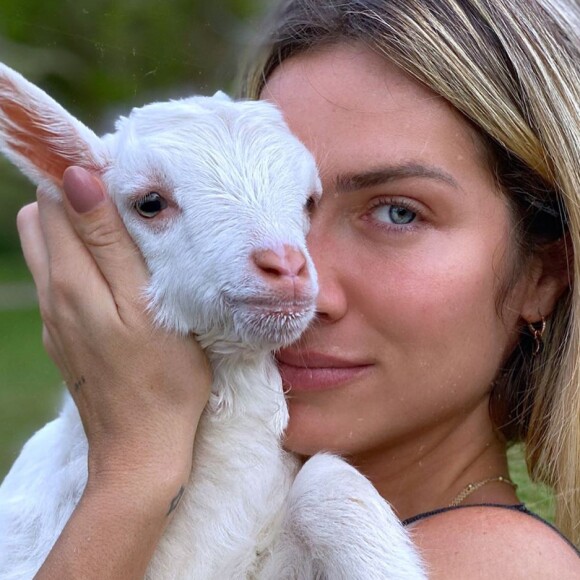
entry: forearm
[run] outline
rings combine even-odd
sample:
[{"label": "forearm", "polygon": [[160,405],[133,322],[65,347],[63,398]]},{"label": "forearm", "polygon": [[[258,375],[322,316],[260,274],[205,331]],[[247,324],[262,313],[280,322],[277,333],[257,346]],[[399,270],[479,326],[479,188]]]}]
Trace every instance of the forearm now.
[{"label": "forearm", "polygon": [[171,513],[179,499],[186,478],[172,478],[172,480],[153,485],[149,483],[129,486],[88,486],[82,498],[48,557],[36,576],[36,580],[76,580],[80,578],[84,580],[123,580],[142,579],[160,538],[171,517]]}]

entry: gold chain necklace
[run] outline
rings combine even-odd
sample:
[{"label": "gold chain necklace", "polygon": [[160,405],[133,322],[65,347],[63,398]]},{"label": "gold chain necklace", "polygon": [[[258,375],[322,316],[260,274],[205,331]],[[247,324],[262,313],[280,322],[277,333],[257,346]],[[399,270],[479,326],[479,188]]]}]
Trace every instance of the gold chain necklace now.
[{"label": "gold chain necklace", "polygon": [[452,501],[449,505],[449,507],[455,507],[459,505],[470,495],[485,485],[492,482],[497,482],[504,483],[510,485],[515,489],[517,489],[517,485],[510,480],[510,479],[500,475],[500,476],[491,477],[480,481],[468,484]]}]

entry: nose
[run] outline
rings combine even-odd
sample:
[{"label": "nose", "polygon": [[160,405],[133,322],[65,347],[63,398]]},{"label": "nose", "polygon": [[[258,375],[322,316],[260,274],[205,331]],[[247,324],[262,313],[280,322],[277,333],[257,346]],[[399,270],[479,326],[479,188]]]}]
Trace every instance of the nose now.
[{"label": "nose", "polygon": [[332,219],[328,219],[321,210],[318,215],[314,216],[307,239],[307,247],[317,272],[318,288],[316,307],[316,319],[319,324],[326,324],[336,322],[345,316],[349,307],[348,293],[351,302],[358,292],[360,303],[364,304],[364,289],[369,277],[359,270],[357,266],[359,262],[356,249],[348,242],[348,238],[341,236],[335,223]]},{"label": "nose", "polygon": [[269,249],[256,250],[251,256],[253,263],[257,268],[261,277],[267,281],[269,285],[280,291],[286,292],[291,290],[293,294],[299,294],[308,281],[309,277],[305,255],[299,249],[289,245],[284,245],[280,251]]},{"label": "nose", "polygon": [[306,274],[306,260],[302,252],[296,248],[285,244],[281,252],[277,252],[271,249],[259,250],[255,251],[252,255],[253,262],[258,268],[263,276],[273,278],[288,277],[293,278],[300,277]]}]

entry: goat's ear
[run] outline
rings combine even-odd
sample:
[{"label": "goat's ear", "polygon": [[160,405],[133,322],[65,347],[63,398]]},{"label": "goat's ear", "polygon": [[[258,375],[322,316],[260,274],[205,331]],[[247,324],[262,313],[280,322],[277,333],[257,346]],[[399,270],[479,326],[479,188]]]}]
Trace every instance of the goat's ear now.
[{"label": "goat's ear", "polygon": [[213,96],[214,99],[222,100],[223,101],[232,102],[232,98],[222,91],[217,91]]},{"label": "goat's ear", "polygon": [[77,120],[55,101],[40,89],[11,69],[0,63],[0,150],[36,184],[50,183],[60,187],[65,169],[72,165],[78,165],[96,173],[101,173],[107,164],[105,148],[101,140],[89,129]]}]

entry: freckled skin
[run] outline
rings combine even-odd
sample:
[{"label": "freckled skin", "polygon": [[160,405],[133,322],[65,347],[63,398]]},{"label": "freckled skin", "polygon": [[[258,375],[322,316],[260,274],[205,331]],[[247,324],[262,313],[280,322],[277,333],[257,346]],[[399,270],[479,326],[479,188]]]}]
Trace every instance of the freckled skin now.
[{"label": "freckled skin", "polygon": [[[495,473],[505,473],[504,445],[495,437],[488,415],[489,389],[500,365],[515,343],[517,322],[530,294],[524,274],[510,295],[502,320],[497,315],[495,298],[509,248],[510,218],[504,198],[496,191],[474,131],[461,115],[442,99],[363,47],[342,45],[286,60],[272,75],[262,95],[280,106],[290,127],[314,154],[320,167],[324,191],[321,202],[313,213],[308,245],[320,276],[319,319],[300,342],[301,348],[345,358],[368,361],[372,367],[362,377],[332,390],[289,392],[290,420],[286,442],[288,449],[308,455],[325,448],[351,457],[404,516],[447,503],[463,476],[475,478],[483,466]],[[412,162],[443,170],[456,184],[421,176],[402,178],[346,192],[337,191],[336,176]],[[404,226],[391,223],[390,207],[400,205],[413,211],[413,220]],[[516,500],[511,489],[499,490],[499,499]]]}]

